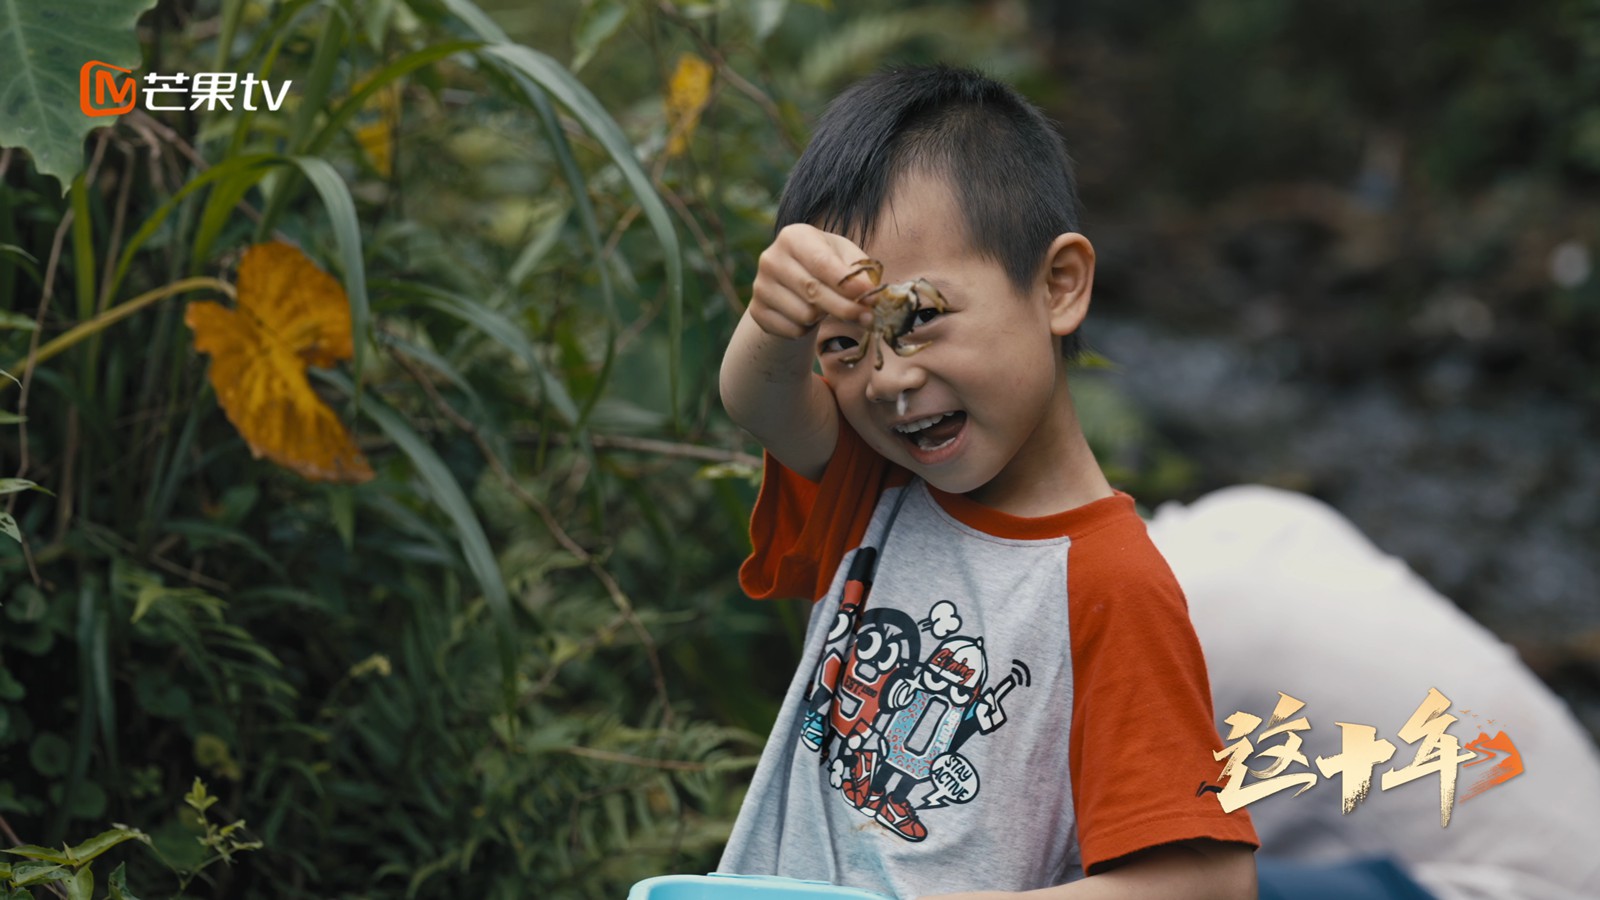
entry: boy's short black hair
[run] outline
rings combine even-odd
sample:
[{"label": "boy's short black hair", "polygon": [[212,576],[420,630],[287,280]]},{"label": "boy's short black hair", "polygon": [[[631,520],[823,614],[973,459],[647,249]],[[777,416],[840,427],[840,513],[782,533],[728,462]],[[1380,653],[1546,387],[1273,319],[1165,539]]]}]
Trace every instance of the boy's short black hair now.
[{"label": "boy's short black hair", "polygon": [[[942,65],[889,69],[862,79],[832,101],[787,181],[778,207],[776,229],[800,222],[841,233],[862,244],[869,240],[886,199],[901,177],[915,170],[944,178],[951,184],[963,213],[968,240],[978,252],[1000,264],[1018,290],[1027,290],[1051,241],[1060,233],[1080,231],[1080,209],[1072,166],[1060,136],[1044,114],[1011,87],[975,71]],[[1080,348],[1077,333],[1062,338],[1064,356],[1074,357]]]}]

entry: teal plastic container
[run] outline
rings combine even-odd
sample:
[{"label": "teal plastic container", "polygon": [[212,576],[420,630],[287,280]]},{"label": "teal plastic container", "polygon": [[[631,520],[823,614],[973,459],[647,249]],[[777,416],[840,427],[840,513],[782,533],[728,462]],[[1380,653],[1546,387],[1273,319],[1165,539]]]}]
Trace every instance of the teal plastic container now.
[{"label": "teal plastic container", "polygon": [[656,876],[636,883],[628,895],[628,900],[765,900],[892,900],[884,895],[870,891],[833,885],[826,882],[802,880],[772,876],[711,873],[705,876],[687,875]]}]

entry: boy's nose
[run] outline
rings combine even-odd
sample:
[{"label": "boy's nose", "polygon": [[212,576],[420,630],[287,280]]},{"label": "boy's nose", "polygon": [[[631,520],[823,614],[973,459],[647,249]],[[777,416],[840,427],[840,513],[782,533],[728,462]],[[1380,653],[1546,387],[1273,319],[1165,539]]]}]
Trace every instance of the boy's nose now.
[{"label": "boy's nose", "polygon": [[[883,354],[884,363],[882,369],[869,369],[866,394],[869,401],[894,403],[903,392],[914,390],[922,386],[926,380],[926,372],[914,357],[903,357],[886,347]],[[863,360],[862,365],[870,364]],[[873,358],[869,352],[868,360]]]}]

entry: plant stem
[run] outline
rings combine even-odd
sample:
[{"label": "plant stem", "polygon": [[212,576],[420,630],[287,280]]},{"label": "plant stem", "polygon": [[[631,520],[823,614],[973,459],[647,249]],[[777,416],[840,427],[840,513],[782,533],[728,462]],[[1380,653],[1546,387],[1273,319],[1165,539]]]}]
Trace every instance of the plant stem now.
[{"label": "plant stem", "polygon": [[[46,361],[161,299],[185,292],[204,289],[218,290],[231,297],[235,296],[234,287],[228,283],[212,277],[195,277],[180,280],[152,290],[76,326],[36,350],[26,358],[13,363],[7,370],[19,369],[25,375],[38,364]],[[0,382],[0,391],[4,390],[8,382]]]}]

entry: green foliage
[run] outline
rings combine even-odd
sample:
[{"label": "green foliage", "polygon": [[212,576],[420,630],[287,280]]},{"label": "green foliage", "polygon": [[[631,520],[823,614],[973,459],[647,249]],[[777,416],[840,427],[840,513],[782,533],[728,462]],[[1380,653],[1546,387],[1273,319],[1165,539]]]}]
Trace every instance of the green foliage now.
[{"label": "green foliage", "polygon": [[204,833],[196,837],[197,842],[212,855],[194,868],[181,871],[180,891],[185,888],[202,869],[215,862],[232,863],[236,854],[263,848],[262,842],[242,840],[238,836],[247,825],[243,819],[219,826],[209,818],[208,810],[219,801],[217,797],[210,795],[204,783],[197,776],[190,791],[184,798],[184,803],[194,811],[196,824]]},{"label": "green foliage", "polygon": [[0,146],[26,146],[34,156],[38,171],[55,177],[64,195],[79,168],[78,161],[83,136],[104,121],[82,113],[77,96],[81,67],[94,60],[130,70],[139,67],[140,54],[132,27],[157,0],[66,0],[46,4],[17,0],[0,0],[0,53],[6,60],[0,71]]},{"label": "green foliage", "polygon": [[[2,852],[32,860],[27,863],[0,863],[0,888],[6,888],[9,900],[35,897],[30,888],[40,886],[56,891],[71,900],[94,900],[95,876],[90,864],[111,849],[129,841],[149,843],[148,834],[117,824],[110,829],[76,846],[64,846],[59,850],[33,845],[21,845]],[[116,900],[132,897],[124,888],[124,866],[118,865],[109,880],[107,897]]]},{"label": "green foliage", "polygon": [[[124,825],[115,825],[110,829],[75,846],[64,846],[58,850],[35,845],[19,845],[3,852],[27,859],[29,863],[0,863],[0,887],[8,888],[8,898],[32,898],[31,886],[50,886],[70,900],[94,900],[96,879],[91,864],[112,849],[129,842],[152,845],[151,836]],[[211,821],[206,811],[218,801],[197,777],[183,802],[193,810],[193,824],[202,832],[192,838],[208,856],[201,855],[195,862],[174,862],[156,849],[156,855],[176,878],[180,896],[203,870],[219,862],[232,864],[235,854],[262,848],[260,841],[245,841],[236,836],[246,826],[242,819],[221,827]],[[106,881],[106,900],[139,900],[126,886],[126,863],[119,863]]]},{"label": "green foliage", "polygon": [[[845,13],[816,4],[552,3],[524,28],[521,2],[485,12],[465,0],[179,0],[145,18],[146,67],[159,72],[235,71],[293,84],[282,109],[126,115],[47,169],[48,143],[5,131],[0,166],[0,360],[18,378],[5,386],[0,523],[18,542],[0,542],[0,819],[40,848],[115,820],[140,824],[152,853],[109,846],[91,874],[86,860],[10,862],[0,878],[53,880],[79,895],[323,897],[618,896],[643,876],[712,868],[788,673],[750,663],[786,654],[804,611],[747,607],[737,589],[755,457],[716,408],[715,363],[738,315],[786,171],[827,91],[896,54],[972,57],[1006,45],[974,27],[958,4],[940,4],[924,19],[871,3]],[[217,294],[250,242],[289,239],[338,276],[351,300],[356,359],[312,381],[354,431],[377,476],[364,485],[313,485],[252,455],[217,407],[176,294]],[[686,52],[719,68],[699,124],[676,154],[660,87]],[[853,25],[842,43],[816,40],[818,25]],[[76,185],[64,203],[50,173]]]},{"label": "green foliage", "polygon": [[20,845],[3,852],[69,869],[76,869],[92,862],[98,857],[115,846],[130,840],[148,842],[148,836],[134,829],[123,826],[117,826],[78,845],[57,850],[31,845]]}]

